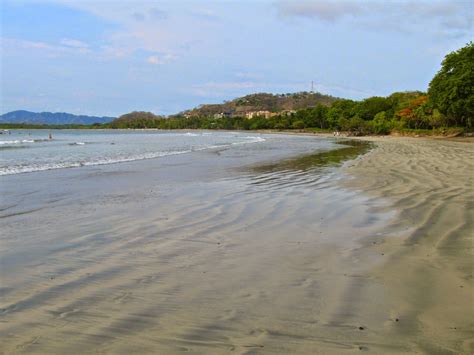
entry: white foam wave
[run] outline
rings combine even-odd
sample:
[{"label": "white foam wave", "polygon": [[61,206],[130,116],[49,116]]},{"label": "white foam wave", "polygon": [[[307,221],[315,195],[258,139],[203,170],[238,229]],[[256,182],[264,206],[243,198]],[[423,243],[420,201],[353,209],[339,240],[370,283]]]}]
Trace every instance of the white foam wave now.
[{"label": "white foam wave", "polygon": [[18,144],[29,143],[33,143],[36,141],[32,140],[9,140],[7,141],[0,141],[0,145],[9,145]]},{"label": "white foam wave", "polygon": [[192,152],[192,150],[186,150],[184,151],[176,151],[153,153],[147,153],[128,157],[108,158],[98,160],[90,161],[68,162],[52,163],[40,165],[32,165],[24,166],[8,167],[0,171],[0,175],[8,175],[25,173],[58,169],[79,167],[86,166],[92,166],[114,164],[118,163],[149,159],[172,155],[183,154]]},{"label": "white foam wave", "polygon": [[[213,145],[185,150],[163,152],[151,152],[124,157],[107,158],[89,161],[76,161],[52,163],[41,164],[35,164],[24,166],[13,166],[0,169],[0,175],[9,175],[34,172],[51,170],[55,169],[70,168],[86,166],[91,166],[104,165],[135,161],[162,157],[167,156],[183,154],[199,151],[227,147],[234,145],[248,144],[262,142],[266,140],[262,137],[248,136],[243,138],[248,139],[245,141],[219,145]],[[76,142],[72,144],[82,145],[79,143],[86,144],[83,142]]]},{"label": "white foam wave", "polygon": [[262,137],[248,136],[243,138],[248,139],[247,141],[241,142],[235,142],[231,144],[233,145],[239,145],[253,143],[263,142],[267,140],[266,139]]}]

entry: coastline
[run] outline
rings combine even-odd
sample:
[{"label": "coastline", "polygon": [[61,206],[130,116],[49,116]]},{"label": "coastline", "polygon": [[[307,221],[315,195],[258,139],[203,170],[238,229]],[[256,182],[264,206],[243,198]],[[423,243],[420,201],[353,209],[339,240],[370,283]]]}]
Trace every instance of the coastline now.
[{"label": "coastline", "polygon": [[342,142],[346,139],[374,143],[370,152],[346,163],[343,170],[347,175],[340,185],[373,196],[374,203],[380,199],[390,202],[383,207],[374,207],[373,211],[381,212],[394,209],[397,214],[379,237],[369,237],[363,241],[364,247],[375,250],[384,258],[369,273],[384,284],[390,299],[390,315],[384,324],[385,330],[396,341],[413,343],[408,351],[415,353],[463,353],[467,354],[474,353],[474,273],[474,252],[472,243],[474,236],[474,163],[471,158],[474,154],[474,137],[381,135],[356,137],[345,134],[336,137],[328,133],[261,130],[256,132],[271,134],[288,134],[334,138]]},{"label": "coastline", "polygon": [[358,159],[346,165],[345,170],[352,178],[344,182],[345,186],[362,190],[377,199],[381,198],[390,202],[389,206],[398,212],[386,230],[384,237],[369,242],[386,260],[370,273],[383,283],[391,300],[390,309],[392,322],[387,325],[387,335],[415,344],[412,351],[424,353],[474,353],[474,285],[473,280],[474,258],[472,243],[474,228],[474,189],[472,173],[474,169],[472,138],[461,142],[450,139],[432,139],[397,137],[359,137],[354,138],[372,142],[377,146],[362,159]]},{"label": "coastline", "polygon": [[[286,163],[280,169],[274,165],[248,169],[238,175],[218,172],[208,175],[217,159],[233,167],[238,156],[230,151],[197,153],[199,163],[189,156],[107,166],[44,172],[56,183],[55,197],[48,193],[36,208],[45,210],[14,217],[6,223],[21,229],[38,248],[33,254],[45,254],[36,261],[34,271],[23,271],[25,285],[19,295],[6,288],[2,314],[12,324],[4,323],[6,352],[62,352],[83,349],[106,352],[159,350],[173,353],[186,350],[210,353],[240,352],[348,353],[362,350],[387,353],[472,353],[472,310],[466,309],[472,299],[472,257],[469,253],[469,232],[472,228],[472,179],[467,174],[473,167],[469,159],[473,151],[471,144],[418,138],[370,137],[349,137],[373,142],[376,148],[338,168],[341,176],[317,180]],[[26,193],[38,189],[32,175],[20,177]],[[2,248],[15,250],[19,243],[11,237]],[[81,182],[71,194],[68,183]],[[78,230],[67,235],[72,222]],[[130,179],[140,182],[139,186],[128,185]],[[31,328],[28,324],[32,318],[38,326]],[[173,180],[180,175],[178,187]]]},{"label": "coastline", "polygon": [[[372,280],[358,277],[368,265],[378,260],[374,252],[364,251],[372,261],[360,265],[352,257],[364,237],[374,233],[384,225],[390,213],[371,214],[367,211],[366,198],[335,185],[337,166],[344,157],[338,148],[334,158],[326,143],[300,137],[273,136],[264,143],[244,145],[127,163],[54,170],[2,177],[2,239],[0,253],[2,280],[0,314],[1,351],[8,353],[39,353],[116,352],[177,353],[188,351],[199,353],[247,353],[251,351],[311,353],[323,349],[332,352],[357,350],[363,341],[358,329],[367,319],[353,319],[343,312],[348,304],[346,285],[363,285],[378,289]],[[364,304],[363,300],[356,294],[348,300]]]}]

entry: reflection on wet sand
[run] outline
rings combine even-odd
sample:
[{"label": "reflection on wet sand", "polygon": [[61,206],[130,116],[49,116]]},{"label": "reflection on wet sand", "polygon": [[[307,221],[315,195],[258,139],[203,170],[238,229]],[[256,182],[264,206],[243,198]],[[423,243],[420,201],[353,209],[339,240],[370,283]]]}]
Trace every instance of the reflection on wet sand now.
[{"label": "reflection on wet sand", "polygon": [[[175,353],[186,351],[197,353],[305,353],[353,351],[363,347],[378,351],[406,349],[404,343],[380,338],[380,325],[389,317],[383,304],[383,288],[366,271],[378,257],[360,248],[360,242],[369,236],[375,237],[389,215],[368,213],[370,201],[333,183],[337,171],[331,168],[365,150],[367,146],[343,146],[337,151],[314,154],[270,164],[243,164],[244,158],[235,159],[231,150],[220,153],[173,157],[173,164],[150,161],[120,166],[47,173],[48,181],[22,175],[22,190],[37,191],[28,198],[47,201],[54,195],[57,202],[30,214],[17,214],[4,218],[3,229],[9,237],[2,240],[2,271],[2,293],[0,318],[1,350],[6,353]],[[210,178],[222,165],[231,167],[225,178]],[[325,181],[325,189],[315,189],[309,182]],[[241,147],[237,155],[245,157],[250,147]],[[50,181],[54,181],[54,192],[46,193]],[[27,202],[20,200],[16,210],[21,210]],[[165,179],[157,173],[166,169]],[[194,179],[179,180],[183,175]],[[117,174],[104,174],[109,171],[121,172]]]},{"label": "reflection on wet sand", "polygon": [[367,152],[372,146],[372,144],[364,141],[345,140],[336,142],[342,146],[337,149],[309,154],[265,164],[258,164],[243,168],[242,170],[248,173],[244,176],[249,179],[251,185],[261,185],[266,188],[279,188],[306,185],[313,187],[324,185],[328,178],[327,170],[341,165],[345,161],[352,159]]}]

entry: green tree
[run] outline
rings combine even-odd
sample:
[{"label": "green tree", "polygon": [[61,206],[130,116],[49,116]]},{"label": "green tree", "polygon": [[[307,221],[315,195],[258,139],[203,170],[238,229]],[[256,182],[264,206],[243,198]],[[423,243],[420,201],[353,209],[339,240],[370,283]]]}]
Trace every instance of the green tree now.
[{"label": "green tree", "polygon": [[441,69],[434,77],[430,83],[428,93],[434,105],[441,113],[445,114],[450,121],[459,126],[472,127],[474,114],[474,44],[471,42],[464,47],[456,51],[449,53],[443,60]]},{"label": "green tree", "polygon": [[305,124],[304,121],[300,120],[296,121],[292,124],[293,128],[298,129],[303,129],[305,128]]},{"label": "green tree", "polygon": [[365,120],[373,120],[377,113],[389,110],[391,107],[390,101],[386,98],[382,97],[370,97],[360,102],[355,106],[353,110],[354,114]]},{"label": "green tree", "polygon": [[328,124],[330,128],[343,129],[346,125],[348,118],[352,117],[352,113],[353,109],[357,103],[355,101],[344,99],[335,101],[328,110],[326,115]]}]

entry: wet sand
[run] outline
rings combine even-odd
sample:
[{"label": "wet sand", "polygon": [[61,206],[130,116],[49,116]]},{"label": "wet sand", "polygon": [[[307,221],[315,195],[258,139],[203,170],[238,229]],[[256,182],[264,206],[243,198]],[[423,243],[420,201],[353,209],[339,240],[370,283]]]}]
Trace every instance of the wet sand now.
[{"label": "wet sand", "polygon": [[252,152],[251,147],[195,153],[182,156],[108,166],[42,172],[6,178],[1,180],[2,198],[0,350],[6,353],[270,353],[338,354],[365,351],[373,353],[455,353],[471,351],[473,302],[472,275],[472,159],[473,146],[460,143],[403,139],[378,141],[372,152],[343,164],[346,159],[354,159],[357,153],[351,148],[336,153],[284,151],[277,145],[266,145],[264,151]]}]

